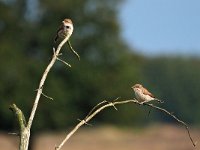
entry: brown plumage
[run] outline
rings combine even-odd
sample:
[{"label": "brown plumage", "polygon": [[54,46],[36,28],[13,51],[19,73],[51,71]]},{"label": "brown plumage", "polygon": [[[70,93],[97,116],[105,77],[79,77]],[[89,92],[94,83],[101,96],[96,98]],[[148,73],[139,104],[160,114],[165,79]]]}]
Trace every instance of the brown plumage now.
[{"label": "brown plumage", "polygon": [[163,101],[156,99],[158,98],[154,98],[156,97],[145,88],[140,84],[136,84],[132,87],[133,91],[134,89],[135,95],[138,101],[144,103],[144,102],[148,102],[153,100],[161,102]]},{"label": "brown plumage", "polygon": [[68,33],[69,34],[72,34],[73,30],[73,24],[71,20],[72,19],[64,19],[62,22],[62,23],[59,27],[57,31],[57,33],[54,39],[54,43],[55,42],[59,39],[57,38],[62,38],[62,39],[66,37]]},{"label": "brown plumage", "polygon": [[143,87],[142,89],[143,93],[152,97],[154,98],[156,97],[145,88]]}]

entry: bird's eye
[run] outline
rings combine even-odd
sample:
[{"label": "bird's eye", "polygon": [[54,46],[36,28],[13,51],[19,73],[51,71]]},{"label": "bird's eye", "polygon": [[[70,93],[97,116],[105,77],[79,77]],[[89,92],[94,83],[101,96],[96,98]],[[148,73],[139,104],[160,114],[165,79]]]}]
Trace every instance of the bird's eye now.
[{"label": "bird's eye", "polygon": [[66,26],[67,29],[71,28],[69,27],[71,26]]}]

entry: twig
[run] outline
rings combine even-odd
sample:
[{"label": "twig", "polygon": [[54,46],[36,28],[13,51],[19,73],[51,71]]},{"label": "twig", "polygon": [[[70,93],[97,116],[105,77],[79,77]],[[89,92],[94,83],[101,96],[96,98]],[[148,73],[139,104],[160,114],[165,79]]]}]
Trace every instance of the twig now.
[{"label": "twig", "polygon": [[93,107],[85,118],[85,119],[95,110],[101,105],[107,103],[111,103],[115,110],[116,110],[118,109],[114,106],[116,105],[113,105],[113,103],[115,100],[116,102],[119,98],[120,97],[116,98],[114,101],[113,99],[113,102],[109,102],[110,101],[105,100],[97,104],[97,105]]},{"label": "twig", "polygon": [[71,67],[71,65],[63,60],[57,57],[56,59],[63,63],[69,67]]},{"label": "twig", "polygon": [[71,67],[71,65],[58,57],[59,56],[61,56],[63,54],[61,53],[56,54],[55,49],[54,47],[53,49],[53,53],[57,60],[58,60],[63,63],[69,67]]},{"label": "twig", "polygon": [[[42,92],[41,95],[42,95],[48,99],[53,100],[53,98],[49,96],[48,96]],[[38,91],[38,89],[34,90],[37,91]],[[42,86],[41,88],[43,88]]]},{"label": "twig", "polygon": [[42,95],[48,99],[53,100],[53,98],[46,95],[47,94],[41,93]]},{"label": "twig", "polygon": [[7,133],[10,135],[19,136],[21,135],[18,133],[11,132]]},{"label": "twig", "polygon": [[86,120],[88,116],[90,116],[93,111],[98,107],[103,104],[107,102],[105,99],[104,101],[103,101],[99,103],[90,110],[90,111],[85,118]]},{"label": "twig", "polygon": [[[124,104],[129,103],[134,103],[140,105],[146,105],[152,108],[154,108],[160,111],[165,113],[173,118],[178,122],[185,126],[188,133],[190,139],[194,147],[195,147],[195,144],[192,138],[191,137],[189,129],[185,122],[184,122],[176,117],[176,116],[172,114],[165,109],[154,105],[153,104],[143,103],[138,102],[136,99],[125,100],[121,101],[116,101],[119,99],[114,100],[114,101],[107,104],[104,103],[109,102],[105,100],[96,105],[88,114],[85,118],[81,121],[70,131],[59,145],[55,147],[55,150],[60,150],[63,146],[76,131],[83,125],[90,121],[93,117],[106,108],[115,106],[116,105]],[[105,104],[104,105],[97,109],[101,104]]]},{"label": "twig", "polygon": [[77,57],[80,61],[80,56],[79,55],[73,48],[70,42],[70,40],[67,41],[67,42],[70,49]]}]

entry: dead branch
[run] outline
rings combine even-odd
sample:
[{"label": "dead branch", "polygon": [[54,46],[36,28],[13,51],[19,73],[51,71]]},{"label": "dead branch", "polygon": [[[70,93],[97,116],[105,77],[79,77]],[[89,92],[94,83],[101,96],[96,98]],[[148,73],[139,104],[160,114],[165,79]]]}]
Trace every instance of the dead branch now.
[{"label": "dead branch", "polygon": [[189,128],[185,122],[179,119],[174,115],[170,113],[170,112],[163,108],[156,106],[152,104],[146,103],[141,103],[136,100],[137,99],[133,99],[127,100],[118,101],[117,102],[118,98],[111,102],[105,100],[99,103],[94,107],[91,110],[85,118],[85,119],[82,120],[70,131],[59,145],[55,147],[55,150],[60,150],[63,146],[70,138],[79,128],[85,124],[88,124],[89,121],[99,113],[106,108],[110,107],[114,107],[115,110],[117,110],[116,105],[119,105],[129,103],[133,103],[137,104],[141,106],[143,106],[147,105],[149,107],[159,110],[159,111],[164,113],[175,119],[175,120],[186,128],[187,132],[191,142],[195,148],[196,145],[193,140],[190,133]]},{"label": "dead branch", "polygon": [[38,89],[36,90],[37,92],[32,109],[29,119],[27,124],[25,124],[24,119],[25,121],[24,116],[21,110],[14,104],[11,105],[10,108],[16,115],[17,119],[18,117],[18,122],[20,126],[20,142],[19,149],[22,150],[28,150],[30,134],[30,132],[33,120],[36,112],[41,95],[42,95],[50,99],[52,99],[52,98],[46,95],[41,91],[43,91],[43,87],[46,80],[48,74],[54,64],[55,64],[56,60],[59,60],[58,57],[60,55],[60,51],[63,46],[68,40],[71,35],[72,34],[68,34],[58,46],[56,50],[53,47],[53,51],[54,53],[50,62],[44,72],[40,81]]},{"label": "dead branch", "polygon": [[156,106],[152,104],[146,103],[143,104],[146,105],[150,107],[158,110],[162,112],[163,112],[168,115],[174,119],[179,123],[183,125],[186,129],[191,142],[192,142],[192,143],[195,148],[196,145],[191,136],[190,132],[189,127],[185,122],[181,120],[173,114],[166,110],[166,109]]}]

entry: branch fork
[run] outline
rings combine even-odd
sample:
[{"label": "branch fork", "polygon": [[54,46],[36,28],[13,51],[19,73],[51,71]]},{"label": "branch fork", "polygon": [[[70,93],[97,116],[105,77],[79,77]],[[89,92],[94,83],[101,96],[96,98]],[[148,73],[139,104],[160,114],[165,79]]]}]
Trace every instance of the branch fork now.
[{"label": "branch fork", "polygon": [[55,64],[56,60],[58,60],[71,67],[72,66],[62,60],[57,57],[60,55],[60,51],[63,46],[69,39],[71,35],[72,34],[68,34],[58,46],[57,49],[53,48],[53,56],[50,62],[44,72],[41,79],[39,84],[39,88],[36,90],[37,92],[32,109],[30,116],[28,120],[28,121],[27,125],[25,119],[23,112],[14,104],[10,105],[10,109],[13,111],[17,118],[20,129],[20,135],[19,133],[20,139],[19,150],[28,150],[30,136],[30,132],[33,120],[36,112],[41,95],[45,96],[47,98],[52,99],[54,99],[46,95],[41,91],[43,91],[43,87],[46,80],[47,76],[54,64]]},{"label": "branch fork", "polygon": [[159,107],[150,103],[141,103],[136,99],[124,100],[118,101],[119,97],[111,102],[105,100],[99,103],[91,109],[87,116],[86,116],[84,120],[79,120],[80,122],[70,131],[59,145],[55,147],[55,150],[60,150],[63,146],[70,138],[79,128],[85,124],[88,124],[89,121],[99,113],[106,108],[110,107],[114,107],[116,111],[116,105],[118,105],[130,103],[139,104],[137,105],[143,106],[147,105],[148,107],[156,109],[159,111],[164,113],[175,119],[175,120],[186,128],[189,138],[191,142],[194,147],[196,146],[196,142],[194,142],[192,138],[190,133],[189,128],[186,123],[179,119],[174,115],[170,113],[170,112],[165,109],[161,107]]}]

